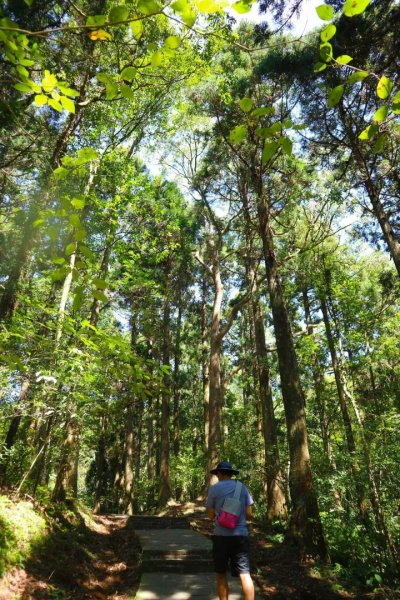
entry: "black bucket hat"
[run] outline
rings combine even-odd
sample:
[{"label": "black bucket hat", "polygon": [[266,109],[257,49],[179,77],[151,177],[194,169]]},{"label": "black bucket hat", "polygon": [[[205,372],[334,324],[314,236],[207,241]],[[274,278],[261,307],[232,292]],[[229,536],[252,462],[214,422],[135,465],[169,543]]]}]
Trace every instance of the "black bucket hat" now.
[{"label": "black bucket hat", "polygon": [[232,464],[227,461],[220,461],[222,462],[218,463],[217,467],[211,470],[210,473],[215,475],[219,472],[220,472],[233,475],[238,475],[239,471],[232,468]]}]

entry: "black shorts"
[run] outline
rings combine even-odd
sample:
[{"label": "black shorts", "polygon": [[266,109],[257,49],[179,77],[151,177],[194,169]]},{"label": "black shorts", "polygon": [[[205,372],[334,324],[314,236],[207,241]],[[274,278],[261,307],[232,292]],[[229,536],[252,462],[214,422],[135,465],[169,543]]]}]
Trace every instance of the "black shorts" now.
[{"label": "black shorts", "polygon": [[229,567],[232,575],[237,576],[240,574],[246,574],[250,573],[249,542],[248,536],[217,536],[212,536],[213,548],[213,556],[215,572],[221,574],[226,573]]}]

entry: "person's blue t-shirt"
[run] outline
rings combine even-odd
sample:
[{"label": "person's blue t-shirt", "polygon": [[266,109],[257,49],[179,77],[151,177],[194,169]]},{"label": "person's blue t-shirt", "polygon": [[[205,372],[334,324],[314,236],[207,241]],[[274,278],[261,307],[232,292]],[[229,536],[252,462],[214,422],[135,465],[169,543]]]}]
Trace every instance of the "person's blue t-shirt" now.
[{"label": "person's blue t-shirt", "polygon": [[[237,526],[232,530],[219,525],[216,520],[213,535],[224,536],[231,536],[233,535],[248,536],[248,530],[246,524],[246,506],[254,504],[254,501],[244,484],[242,484],[240,499],[242,505]],[[210,487],[206,504],[206,508],[214,508],[217,517],[226,497],[233,497],[237,480],[228,479],[230,480],[223,480]]]}]

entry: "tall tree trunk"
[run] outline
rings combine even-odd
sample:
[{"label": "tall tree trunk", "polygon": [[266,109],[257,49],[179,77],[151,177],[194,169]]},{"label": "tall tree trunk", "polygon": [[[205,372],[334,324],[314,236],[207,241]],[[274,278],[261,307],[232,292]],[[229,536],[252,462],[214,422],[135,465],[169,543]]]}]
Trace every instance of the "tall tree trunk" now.
[{"label": "tall tree trunk", "polygon": [[[169,371],[164,374],[163,381],[163,390],[161,396],[161,425],[160,432],[161,436],[160,441],[160,464],[159,477],[160,481],[158,499],[159,506],[164,506],[171,497],[170,472],[170,403],[171,377]],[[170,313],[171,259],[169,256],[165,264],[166,290],[164,301],[163,314],[162,341],[162,362],[164,367],[170,368]]]},{"label": "tall tree trunk", "polygon": [[180,444],[180,371],[181,349],[182,310],[183,312],[182,303],[183,305],[182,294],[180,293],[178,301],[178,313],[176,331],[174,358],[173,385],[173,452],[175,456],[179,456]]},{"label": "tall tree trunk", "polygon": [[204,433],[204,445],[205,453],[208,453],[209,441],[209,426],[210,422],[209,407],[209,351],[210,353],[209,344],[208,308],[208,286],[206,277],[204,277],[202,281],[201,331],[202,335],[202,373],[203,395],[203,411]]},{"label": "tall tree trunk", "polygon": [[360,467],[357,455],[356,443],[344,389],[343,373],[341,372],[338,359],[328,311],[327,303],[325,298],[320,298],[320,304],[324,322],[326,334],[336,385],[339,403],[343,421],[347,445],[356,493],[357,505],[360,517],[366,528],[370,529],[371,525],[368,514],[368,504],[366,500],[364,487],[361,481],[361,476]]},{"label": "tall tree trunk", "polygon": [[252,287],[251,310],[254,332],[260,400],[262,412],[262,418],[265,461],[265,467],[267,490],[267,521],[271,523],[274,519],[287,519],[287,505],[284,487],[284,478],[282,473],[279,454],[277,428],[274,410],[271,384],[270,380],[268,355],[265,338],[264,320],[258,294],[256,279],[252,225],[250,211],[245,183],[240,181],[242,203],[245,220],[245,233],[246,237],[248,282]]},{"label": "tall tree trunk", "polygon": [[130,515],[134,515],[134,462],[135,440],[135,420],[134,415],[135,407],[132,403],[127,407],[126,420],[126,434],[125,441],[124,464],[124,509],[126,514]]},{"label": "tall tree trunk", "polygon": [[[222,339],[220,332],[221,309],[223,294],[223,288],[219,264],[218,248],[216,247],[214,238],[212,239],[210,245],[213,250],[213,259],[212,272],[214,288],[214,298],[210,332],[210,351],[209,374],[209,437],[207,471],[207,478],[209,478],[208,472],[217,464],[220,457],[222,438],[222,430],[221,425],[223,398],[223,392],[221,384],[221,353]],[[211,479],[212,483],[216,477],[212,477]]]},{"label": "tall tree trunk", "polygon": [[77,460],[79,449],[79,441],[78,428],[76,422],[76,416],[70,413],[66,426],[60,466],[57,473],[56,481],[52,496],[53,502],[64,501],[68,496],[77,497]]},{"label": "tall tree trunk", "polygon": [[105,414],[103,414],[100,419],[100,429],[98,435],[98,440],[95,458],[96,473],[95,474],[95,490],[94,507],[93,512],[98,515],[102,509],[102,502],[104,493],[105,485],[106,461],[106,440],[105,438],[106,434],[107,418]]},{"label": "tall tree trunk", "polygon": [[257,207],[260,231],[263,247],[269,294],[276,340],[282,394],[285,412],[290,460],[289,482],[292,507],[290,518],[290,530],[292,535],[307,552],[327,560],[328,553],[323,533],[316,494],[313,485],[305,415],[305,404],[289,315],[279,274],[279,266],[275,250],[269,211],[263,194],[257,197]]}]

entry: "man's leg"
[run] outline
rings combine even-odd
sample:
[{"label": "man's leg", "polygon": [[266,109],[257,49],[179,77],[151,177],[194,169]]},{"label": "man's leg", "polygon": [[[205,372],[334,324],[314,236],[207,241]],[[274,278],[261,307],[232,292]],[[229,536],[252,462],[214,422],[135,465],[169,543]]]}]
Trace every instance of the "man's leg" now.
[{"label": "man's leg", "polygon": [[240,579],[243,592],[244,596],[244,600],[254,600],[255,597],[254,592],[254,585],[250,574],[246,573],[241,573],[240,575]]},{"label": "man's leg", "polygon": [[225,573],[223,574],[217,573],[217,591],[219,598],[219,600],[228,600],[229,589],[228,588],[227,574]]}]

